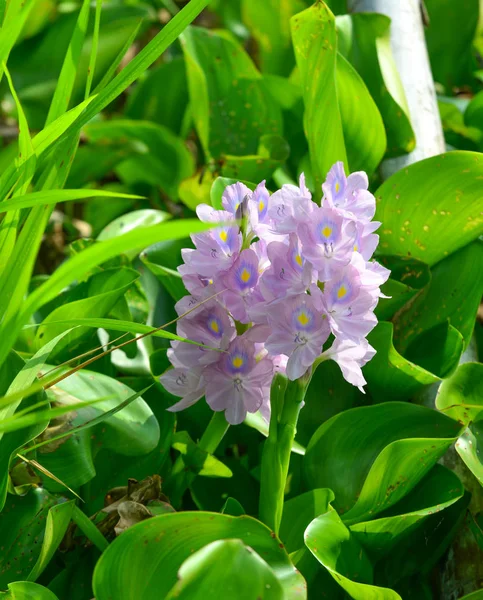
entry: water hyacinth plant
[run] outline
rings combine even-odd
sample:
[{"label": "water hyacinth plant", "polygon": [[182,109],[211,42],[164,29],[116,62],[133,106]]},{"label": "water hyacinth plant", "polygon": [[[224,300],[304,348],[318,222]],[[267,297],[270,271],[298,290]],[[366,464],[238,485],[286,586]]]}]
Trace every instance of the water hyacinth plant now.
[{"label": "water hyacinth plant", "polygon": [[480,3],[476,0],[419,0],[94,0],[0,0],[0,600],[319,600],[481,600],[483,582],[483,459],[483,337],[481,299],[483,295],[483,141]]},{"label": "water hyacinth plant", "polygon": [[180,318],[177,323],[177,335],[200,342],[199,348],[176,340],[167,354],[174,368],[161,376],[161,383],[174,395],[183,398],[169,410],[177,411],[189,407],[203,396],[214,411],[224,411],[228,422],[235,425],[243,422],[247,414],[260,411],[268,421],[270,413],[269,390],[274,373],[284,374],[291,381],[304,377],[319,362],[330,358],[338,363],[346,380],[361,389],[365,382],[361,369],[376,352],[365,339],[378,322],[374,310],[381,294],[380,287],[389,278],[389,270],[371,259],[378,243],[378,237],[374,232],[381,224],[372,220],[375,213],[375,198],[368,190],[366,173],[358,172],[345,177],[343,164],[339,162],[331,169],[323,186],[322,207],[313,202],[302,173],[298,187],[287,184],[270,196],[263,181],[252,191],[241,182],[227,186],[222,197],[223,210],[216,210],[205,204],[198,205],[197,214],[201,221],[223,225],[191,237],[196,249],[182,250],[184,263],[179,269],[189,294],[175,305]]}]

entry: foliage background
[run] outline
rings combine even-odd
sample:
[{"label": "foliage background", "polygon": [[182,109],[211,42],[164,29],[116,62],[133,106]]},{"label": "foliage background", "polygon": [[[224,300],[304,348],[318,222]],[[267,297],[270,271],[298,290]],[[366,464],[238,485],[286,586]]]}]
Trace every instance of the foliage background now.
[{"label": "foliage background", "polygon": [[[478,310],[483,290],[482,247],[483,41],[478,0],[428,0],[426,37],[447,146],[451,153],[416,164],[382,182],[380,162],[412,151],[415,141],[404,95],[388,46],[390,21],[382,15],[348,14],[344,1],[263,0],[212,0],[204,11],[205,1],[59,2],[52,0],[4,1],[0,3],[1,112],[0,187],[0,394],[0,589],[6,598],[52,600],[194,598],[221,593],[234,598],[305,598],[305,580],[309,598],[440,599],[477,598],[483,584],[482,561],[483,330]],[[194,209],[199,202],[219,203],[224,186],[234,178],[255,183],[266,177],[269,190],[294,181],[303,170],[315,195],[334,161],[369,173],[381,220],[379,259],[393,271],[377,314],[381,322],[369,338],[379,353],[363,370],[368,383],[365,396],[344,381],[335,363],[323,363],[314,375],[301,416],[286,489],[286,501],[279,539],[257,520],[263,426],[256,418],[228,431],[217,451],[197,445],[212,415],[202,402],[175,416],[165,411],[174,401],[156,381],[167,367],[166,350],[174,330],[174,302],[185,294],[176,269],[196,223]],[[110,353],[101,350],[120,336],[131,343]],[[179,481],[186,476],[189,490],[178,497]],[[137,341],[133,338],[168,323],[167,327]],[[128,529],[117,540],[115,528]]]}]

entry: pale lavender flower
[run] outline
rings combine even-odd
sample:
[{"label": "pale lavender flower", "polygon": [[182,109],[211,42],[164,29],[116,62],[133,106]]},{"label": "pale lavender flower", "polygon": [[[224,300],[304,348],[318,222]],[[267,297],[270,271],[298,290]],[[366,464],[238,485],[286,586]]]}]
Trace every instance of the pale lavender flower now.
[{"label": "pale lavender flower", "polygon": [[211,306],[202,305],[199,310],[194,312],[179,320],[177,326],[177,332],[180,336],[213,349],[213,350],[200,346],[179,341],[172,342],[173,355],[176,360],[184,366],[191,367],[210,364],[217,361],[220,355],[219,350],[225,350],[236,335],[236,329],[233,321],[225,309],[219,303],[215,303]]},{"label": "pale lavender flower", "polygon": [[358,387],[360,391],[364,393],[363,387],[366,383],[361,368],[372,359],[376,352],[374,348],[370,346],[366,339],[362,339],[356,343],[349,340],[342,340],[336,339],[330,348],[321,355],[335,361],[340,366],[344,379],[353,385]]},{"label": "pale lavender flower", "polygon": [[263,297],[269,302],[273,300],[282,298],[288,295],[296,295],[305,292],[312,282],[313,271],[312,266],[303,256],[300,244],[298,238],[295,234],[290,234],[288,245],[282,242],[271,242],[267,248],[267,252],[270,263],[269,267],[263,274],[260,281],[260,286]]},{"label": "pale lavender flower", "polygon": [[270,312],[268,316],[271,332],[265,344],[268,351],[273,357],[283,353],[288,356],[286,371],[287,377],[291,380],[295,380],[303,375],[321,353],[323,345],[329,335],[329,328],[326,316],[316,307],[312,297],[305,293],[295,297],[291,297],[278,305],[278,310]]},{"label": "pale lavender flower", "polygon": [[299,187],[289,184],[283,185],[281,189],[272,194],[268,215],[271,219],[274,232],[281,234],[287,234],[296,231],[299,223],[309,221],[312,213],[317,206],[311,199],[311,192],[306,188],[304,175],[300,174]]},{"label": "pale lavender flower", "polygon": [[223,281],[228,291],[222,293],[223,301],[235,319],[243,323],[248,322],[247,307],[249,303],[249,297],[258,283],[259,275],[259,259],[255,251],[252,248],[243,250],[231,268],[223,277]]},{"label": "pale lavender flower", "polygon": [[160,382],[169,393],[182,398],[180,401],[167,409],[168,411],[175,412],[185,409],[192,405],[205,395],[205,383],[203,375],[203,368],[176,367],[165,372],[160,378]]},{"label": "pale lavender flower", "polygon": [[234,216],[235,216],[240,205],[246,197],[250,198],[253,193],[247,186],[240,182],[227,186],[224,191],[222,197],[222,204],[223,208]]},{"label": "pale lavender flower", "polygon": [[272,361],[266,357],[257,361],[255,344],[249,341],[242,336],[235,339],[217,363],[205,369],[206,389],[206,401],[214,411],[225,411],[226,420],[231,424],[239,424],[245,419],[247,412],[253,413],[261,409],[263,405],[269,402],[270,387],[273,374],[273,368]]},{"label": "pale lavender flower", "polygon": [[350,218],[356,218],[366,222],[370,221],[375,213],[375,198],[368,190],[368,181],[366,173],[362,172],[357,172],[350,174],[346,179],[343,162],[337,162],[331,169],[328,174],[325,182],[322,186],[324,197],[324,205],[327,204],[332,207],[338,208]]},{"label": "pale lavender flower", "polygon": [[335,209],[324,207],[318,207],[312,214],[311,222],[299,224],[297,230],[302,246],[303,254],[318,272],[319,278],[322,282],[329,281],[336,271],[350,262],[354,249],[357,233],[356,223],[344,217],[340,212]]},{"label": "pale lavender flower", "polygon": [[333,278],[325,284],[323,297],[332,333],[338,338],[350,340],[356,343],[363,339],[378,323],[373,311],[378,299],[363,287],[360,274],[356,267],[350,264],[336,272]]}]

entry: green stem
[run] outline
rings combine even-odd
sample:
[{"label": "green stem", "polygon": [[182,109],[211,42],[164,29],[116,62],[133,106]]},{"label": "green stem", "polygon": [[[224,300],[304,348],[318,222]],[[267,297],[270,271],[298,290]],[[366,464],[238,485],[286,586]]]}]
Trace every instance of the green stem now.
[{"label": "green stem", "polygon": [[[173,467],[169,481],[171,487],[168,491],[171,503],[174,507],[179,507],[183,496],[185,492],[197,476],[197,472],[191,470],[186,467],[181,454],[177,459]],[[197,446],[209,454],[213,454],[222,440],[229,427],[225,417],[224,412],[214,412],[210,421]]]},{"label": "green stem", "polygon": [[305,376],[295,381],[282,383],[283,377],[279,375],[274,378],[271,390],[271,405],[272,411],[270,424],[269,435],[265,441],[262,456],[259,518],[278,535],[283,512],[284,496],[292,447],[295,436],[298,417],[309,381]]}]

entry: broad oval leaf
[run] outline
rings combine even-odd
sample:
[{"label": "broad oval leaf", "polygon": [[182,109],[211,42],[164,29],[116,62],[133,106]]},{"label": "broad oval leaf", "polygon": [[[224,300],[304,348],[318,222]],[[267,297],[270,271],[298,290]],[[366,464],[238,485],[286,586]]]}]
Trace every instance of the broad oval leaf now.
[{"label": "broad oval leaf", "polygon": [[381,512],[394,504],[406,495],[433,466],[456,439],[461,429],[460,424],[433,410],[401,402],[388,402],[373,406],[350,409],[333,417],[319,428],[310,441],[304,459],[304,468],[307,481],[312,488],[328,487],[334,491],[337,510],[343,514],[348,523],[360,521]]},{"label": "broad oval leaf", "polygon": [[263,524],[248,516],[234,517],[208,512],[183,512],[161,515],[145,521],[130,528],[114,541],[101,557],[96,567],[93,582],[96,600],[109,600],[114,597],[118,600],[157,600],[165,597],[177,580],[177,573],[182,563],[193,553],[214,541],[236,538],[248,545],[271,567],[284,589],[287,600],[306,599],[305,581],[291,564],[287,554],[277,537]]},{"label": "broad oval leaf", "polygon": [[13,583],[9,584],[7,592],[0,592],[0,598],[3,600],[58,600],[57,596],[47,588],[35,583],[27,581],[18,581]]},{"label": "broad oval leaf", "polygon": [[328,511],[312,521],[305,531],[304,537],[306,546],[310,551],[347,593],[355,600],[401,600],[400,596],[390,589],[373,586],[373,568],[363,548],[343,523],[335,510],[331,506]]},{"label": "broad oval leaf", "polygon": [[179,580],[167,596],[165,600],[203,600],[207,598],[219,596],[229,598],[253,598],[259,600],[283,600],[285,596],[282,586],[272,569],[258,554],[239,539],[215,541],[200,549],[184,561],[179,570]]},{"label": "broad oval leaf", "polygon": [[379,232],[380,238],[379,250],[381,254],[393,254],[406,255],[420,260],[431,266],[440,260],[478,237],[483,231],[483,215],[481,209],[481,180],[483,176],[483,159],[479,153],[456,151],[429,158],[413,164],[391,176],[375,193],[377,203],[376,218],[384,224]]}]

